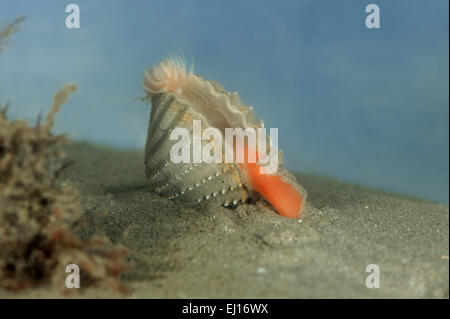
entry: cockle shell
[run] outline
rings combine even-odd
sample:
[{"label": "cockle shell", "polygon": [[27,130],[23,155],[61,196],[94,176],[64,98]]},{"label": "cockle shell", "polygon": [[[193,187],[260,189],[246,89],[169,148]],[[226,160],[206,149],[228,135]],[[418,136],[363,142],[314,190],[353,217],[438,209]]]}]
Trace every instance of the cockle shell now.
[{"label": "cockle shell", "polygon": [[[174,163],[170,157],[170,150],[177,141],[168,139],[173,129],[179,127],[187,129],[192,137],[193,131],[193,120],[200,120],[202,130],[211,127],[217,128],[223,132],[227,128],[257,128],[264,127],[263,122],[254,115],[252,108],[244,105],[236,92],[232,93],[226,91],[217,82],[205,80],[191,72],[186,72],[183,59],[177,57],[170,59],[162,60],[158,65],[148,70],[142,83],[152,103],[145,153],[145,172],[150,181],[152,189],[160,195],[169,199],[187,202],[197,202],[208,201],[227,207],[234,207],[247,201],[251,198],[256,200],[262,197],[253,189],[248,177],[240,165],[235,163]],[[281,176],[284,182],[288,183],[300,194],[302,199],[306,199],[306,191],[296,183],[295,178],[287,171],[279,167],[276,175]],[[282,154],[279,150],[279,165],[280,166]],[[202,148],[209,141],[202,141]]]},{"label": "cockle shell", "polygon": [[171,129],[175,127],[186,127],[192,135],[192,124],[189,118],[196,118],[189,106],[177,100],[173,94],[160,94],[152,97],[152,106],[145,155],[145,161],[146,173],[155,191],[162,196],[171,199],[200,202],[204,200],[210,200],[225,206],[229,206],[244,202],[250,197],[242,182],[236,166],[232,164],[180,163],[173,163],[170,159],[170,150],[175,142],[169,140]]}]

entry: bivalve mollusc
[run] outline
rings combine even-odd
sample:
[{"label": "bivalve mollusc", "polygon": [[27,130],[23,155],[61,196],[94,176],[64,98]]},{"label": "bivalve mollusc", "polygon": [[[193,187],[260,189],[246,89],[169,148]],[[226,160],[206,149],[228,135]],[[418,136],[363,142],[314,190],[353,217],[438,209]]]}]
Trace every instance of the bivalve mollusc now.
[{"label": "bivalve mollusc", "polygon": [[[206,80],[186,69],[184,59],[175,55],[174,57],[162,60],[158,65],[148,69],[144,77],[143,86],[151,100],[151,110],[145,152],[145,170],[153,190],[160,195],[171,200],[190,202],[198,202],[207,201],[231,208],[246,202],[264,199],[282,216],[299,218],[306,199],[306,192],[289,172],[281,167],[282,152],[275,148],[268,134],[257,141],[268,142],[259,148],[250,144],[250,138],[244,143],[239,144],[238,139],[227,139],[227,133],[232,129],[252,130],[265,133],[263,122],[254,115],[253,108],[244,105],[237,93],[227,92],[218,82]],[[276,156],[276,169],[270,173],[267,169],[267,158],[266,151]],[[203,161],[203,157],[195,156],[196,150],[210,155],[224,149],[226,150],[215,156],[213,161]],[[231,149],[232,159],[237,159],[238,150],[244,150],[243,161],[227,161]],[[189,160],[180,160],[179,150],[187,152]],[[175,132],[186,132],[191,138],[184,138]],[[217,135],[211,134],[211,128],[216,129]],[[255,155],[251,158],[252,150]],[[236,156],[232,157],[235,150]],[[262,159],[266,160],[264,165]]]}]

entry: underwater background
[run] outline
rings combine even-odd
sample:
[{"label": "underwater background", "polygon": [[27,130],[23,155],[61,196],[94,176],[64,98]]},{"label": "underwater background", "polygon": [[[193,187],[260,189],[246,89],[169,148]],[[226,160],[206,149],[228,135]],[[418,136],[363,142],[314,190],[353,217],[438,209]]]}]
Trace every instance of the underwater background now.
[{"label": "underwater background", "polygon": [[[448,0],[387,1],[332,0],[322,1],[208,1],[204,0],[174,1],[46,1],[0,0],[0,21],[2,25],[22,15],[27,18],[21,31],[13,37],[7,51],[0,56],[0,103],[13,102],[8,114],[12,118],[23,117],[34,123],[39,113],[47,111],[55,91],[68,82],[76,82],[79,88],[59,114],[55,132],[65,132],[72,138],[128,149],[144,148],[150,109],[139,98],[145,95],[140,83],[146,69],[173,52],[184,52],[189,66],[193,55],[195,62],[195,72],[206,79],[219,81],[228,91],[237,91],[247,105],[253,105],[256,115],[265,121],[265,127],[278,127],[280,149],[284,152],[285,166],[290,170],[327,176],[389,191],[416,196],[449,204],[449,67]],[[81,25],[80,29],[67,29],[65,8],[70,2],[80,6]],[[365,8],[370,2],[380,6],[381,29],[367,29]]]}]

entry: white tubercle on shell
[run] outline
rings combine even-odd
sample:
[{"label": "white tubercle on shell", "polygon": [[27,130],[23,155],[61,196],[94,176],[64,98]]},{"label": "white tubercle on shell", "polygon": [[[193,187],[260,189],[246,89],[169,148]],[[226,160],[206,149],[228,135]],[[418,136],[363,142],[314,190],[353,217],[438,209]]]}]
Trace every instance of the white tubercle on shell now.
[{"label": "white tubercle on shell", "polygon": [[[230,207],[246,202],[249,197],[259,197],[252,190],[244,173],[237,164],[229,163],[173,163],[170,158],[170,150],[176,141],[170,140],[169,136],[172,130],[177,127],[186,128],[192,137],[193,131],[192,124],[194,120],[200,120],[202,130],[211,127],[219,129],[224,137],[225,128],[256,128],[263,127],[263,122],[254,115],[252,108],[245,106],[236,92],[230,93],[221,87],[217,82],[205,80],[191,72],[187,72],[184,61],[178,57],[162,60],[157,66],[148,69],[143,80],[143,86],[151,99],[152,105],[145,152],[145,164],[146,174],[154,190],[162,196],[172,200],[181,200],[189,202],[200,202],[207,201]],[[306,199],[306,192],[296,183],[294,178],[285,170],[279,169],[279,174],[299,191]],[[208,142],[202,141],[202,147]]]}]

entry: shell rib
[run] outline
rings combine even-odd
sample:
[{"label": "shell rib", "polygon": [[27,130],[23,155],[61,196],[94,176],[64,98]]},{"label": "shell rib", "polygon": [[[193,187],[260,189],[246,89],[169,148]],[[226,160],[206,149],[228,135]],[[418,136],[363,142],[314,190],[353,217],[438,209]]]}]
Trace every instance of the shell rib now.
[{"label": "shell rib", "polygon": [[[144,88],[147,92],[152,104],[145,153],[145,170],[153,189],[159,194],[171,200],[179,200],[187,202],[195,202],[210,201],[226,207],[233,207],[245,202],[250,198],[258,199],[263,195],[282,215],[299,218],[306,192],[289,172],[279,167],[276,175],[269,178],[259,176],[258,164],[214,163],[173,163],[170,158],[170,150],[176,141],[168,139],[173,129],[179,127],[187,129],[192,137],[193,133],[193,120],[200,120],[202,130],[211,127],[219,129],[224,137],[226,128],[256,128],[264,127],[263,122],[255,116],[252,109],[243,104],[237,93],[229,93],[216,82],[205,80],[191,72],[186,72],[184,61],[180,58],[162,60],[158,65],[147,70],[143,83]],[[284,203],[294,197],[299,203],[298,213],[295,208],[285,213]],[[274,183],[278,189],[270,190],[270,183]],[[278,151],[279,163],[281,163],[282,153]],[[202,148],[209,142],[202,140]]]}]

